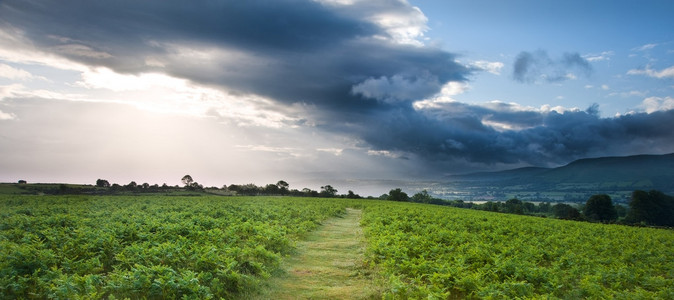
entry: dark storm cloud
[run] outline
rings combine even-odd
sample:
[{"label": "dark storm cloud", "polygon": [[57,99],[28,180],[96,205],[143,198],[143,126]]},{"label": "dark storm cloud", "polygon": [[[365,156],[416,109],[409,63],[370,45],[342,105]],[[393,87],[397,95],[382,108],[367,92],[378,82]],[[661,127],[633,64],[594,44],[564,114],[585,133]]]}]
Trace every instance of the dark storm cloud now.
[{"label": "dark storm cloud", "polygon": [[564,53],[560,59],[554,60],[548,56],[547,51],[539,50],[532,53],[524,51],[519,54],[514,63],[513,75],[514,79],[520,82],[537,82],[539,81],[556,82],[567,80],[571,71],[579,71],[587,76],[592,72],[592,68],[589,62],[577,53]]},{"label": "dark storm cloud", "polygon": [[[624,155],[643,153],[670,153],[674,148],[674,132],[667,129],[674,125],[674,110],[651,113],[638,113],[612,118],[600,118],[594,106],[585,111],[548,112],[536,111],[520,111],[508,103],[489,107],[452,102],[419,111],[402,109],[385,111],[369,116],[378,121],[348,128],[362,137],[376,149],[413,153],[431,161],[438,162],[437,166],[451,168],[451,164],[442,163],[463,160],[474,163],[493,164],[527,164],[543,166],[553,166],[589,156]],[[516,129],[499,129],[486,125],[489,121],[512,126]]]},{"label": "dark storm cloud", "polygon": [[[316,2],[304,0],[253,1],[137,1],[24,1],[4,1],[0,8],[0,12],[8,23],[23,30],[33,43],[74,60],[93,65],[105,66],[121,72],[161,71],[198,82],[222,86],[236,92],[260,94],[285,103],[305,102],[345,109],[360,105],[373,105],[357,93],[352,93],[353,87],[366,81],[401,76],[421,86],[410,96],[425,97],[436,93],[443,84],[450,80],[464,80],[470,70],[454,61],[454,55],[437,49],[398,44],[375,38],[390,35],[383,29],[370,22],[351,17],[353,10],[340,13]],[[215,49],[211,59],[192,51],[209,51]],[[402,10],[400,3],[393,1],[396,11]],[[150,58],[156,63],[147,64]]]},{"label": "dark storm cloud", "polygon": [[[398,15],[408,10],[419,13],[404,2],[394,1],[363,2],[366,10],[351,9],[341,10],[309,0],[241,1],[204,1],[152,0],[85,1],[7,0],[0,3],[0,26],[17,28],[39,48],[91,66],[103,66],[126,73],[160,72],[221,88],[233,93],[262,95],[272,99],[288,113],[292,113],[292,104],[300,103],[312,108],[303,110],[301,118],[323,130],[348,134],[373,150],[398,151],[432,162],[439,168],[455,160],[489,164],[506,163],[554,164],[594,154],[626,154],[673,151],[674,147],[674,132],[664,129],[674,127],[674,111],[635,114],[613,118],[600,118],[595,110],[559,113],[522,109],[513,104],[495,103],[481,106],[455,102],[445,102],[417,109],[413,102],[431,97],[449,81],[464,81],[474,70],[457,63],[453,54],[432,47],[395,43],[386,30],[369,21],[363,12],[391,4]],[[577,54],[566,54],[554,61],[544,51],[520,53],[515,63],[514,79],[524,82],[566,80],[570,70],[591,72],[590,64]]]},{"label": "dark storm cloud", "polygon": [[18,1],[6,1],[2,4],[3,18],[13,25],[28,29],[27,33],[36,41],[45,44],[58,42],[44,38],[52,36],[63,37],[92,46],[100,46],[121,55],[131,55],[123,50],[130,46],[134,49],[145,47],[148,40],[198,42],[213,42],[261,51],[305,50],[333,46],[333,42],[375,32],[376,28],[371,24],[338,16],[314,2],[300,0],[260,1],[193,1],[189,2],[173,0],[135,1],[126,0],[114,1],[93,1],[81,0],[59,1],[49,0],[45,1],[22,0]]}]

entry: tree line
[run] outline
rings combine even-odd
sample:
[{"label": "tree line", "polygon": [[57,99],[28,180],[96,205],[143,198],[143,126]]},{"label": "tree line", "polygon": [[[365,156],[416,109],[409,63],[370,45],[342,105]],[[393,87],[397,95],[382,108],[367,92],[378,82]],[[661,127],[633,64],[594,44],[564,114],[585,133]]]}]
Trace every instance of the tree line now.
[{"label": "tree line", "polygon": [[134,180],[125,185],[110,184],[108,180],[100,179],[96,180],[96,187],[101,188],[110,193],[123,192],[150,192],[148,193],[167,191],[179,189],[189,191],[193,191],[223,195],[269,196],[319,197],[328,198],[332,198],[336,197],[343,198],[359,199],[363,197],[350,190],[345,194],[338,194],[338,190],[330,185],[321,186],[319,191],[308,188],[299,189],[291,189],[289,184],[284,180],[280,180],[276,182],[260,186],[252,183],[224,185],[221,187],[205,187],[194,180],[192,176],[188,174],[181,178],[182,186],[169,186],[165,184],[161,186],[156,184],[152,185],[145,183],[139,185]]},{"label": "tree line", "polygon": [[480,204],[458,200],[445,200],[432,197],[426,190],[415,194],[410,197],[399,188],[379,197],[381,199],[396,201],[406,201],[430,204],[445,205],[463,208],[468,208],[496,212],[528,215],[551,216],[561,219],[631,225],[653,226],[674,227],[674,197],[655,190],[647,191],[637,190],[632,193],[628,207],[613,203],[609,195],[603,194],[592,195],[584,204],[577,207],[563,203],[553,204],[546,202],[537,204],[530,202],[522,201],[515,198],[502,202],[487,202]]}]

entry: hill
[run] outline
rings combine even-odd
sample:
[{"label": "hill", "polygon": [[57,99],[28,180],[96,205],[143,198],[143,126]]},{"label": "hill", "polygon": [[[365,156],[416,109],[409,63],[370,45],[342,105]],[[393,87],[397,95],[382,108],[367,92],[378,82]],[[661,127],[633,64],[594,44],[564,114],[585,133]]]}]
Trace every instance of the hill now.
[{"label": "hill", "polygon": [[495,199],[501,197],[516,197],[535,200],[577,200],[581,201],[593,193],[607,193],[625,200],[633,190],[658,190],[668,193],[674,192],[674,153],[662,155],[640,155],[620,157],[608,157],[581,159],[557,168],[548,168],[530,167],[494,172],[484,172],[450,176],[448,185],[457,190],[458,194],[474,199]]}]

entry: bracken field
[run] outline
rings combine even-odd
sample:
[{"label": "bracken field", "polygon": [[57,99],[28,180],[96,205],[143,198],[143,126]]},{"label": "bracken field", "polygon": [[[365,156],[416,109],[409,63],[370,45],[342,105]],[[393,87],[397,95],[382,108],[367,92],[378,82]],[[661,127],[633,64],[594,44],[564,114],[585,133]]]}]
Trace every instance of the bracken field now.
[{"label": "bracken field", "polygon": [[381,297],[389,299],[506,299],[519,298],[674,299],[674,230],[646,228],[557,220],[410,203],[400,203],[387,201],[281,197],[162,196],[24,196],[0,195],[0,299],[160,299],[173,298],[196,299],[229,299],[253,296],[267,280],[281,269],[281,262],[294,252],[295,243],[327,219],[342,215],[347,207],[363,209],[361,223],[368,245],[361,268],[375,274],[381,286]]},{"label": "bracken field", "polygon": [[430,206],[406,203],[371,206],[367,208],[362,221],[369,244],[369,258],[390,280],[390,293],[398,298],[458,298],[511,299],[515,298],[610,299],[674,299],[674,232],[669,230],[578,222],[450,208],[438,208]]}]

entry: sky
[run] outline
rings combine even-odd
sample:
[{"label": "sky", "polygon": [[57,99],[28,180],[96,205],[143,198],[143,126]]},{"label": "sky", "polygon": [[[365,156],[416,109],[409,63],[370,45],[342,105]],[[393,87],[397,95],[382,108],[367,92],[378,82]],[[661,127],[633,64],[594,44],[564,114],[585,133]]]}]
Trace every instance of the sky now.
[{"label": "sky", "polygon": [[132,181],[174,185],[187,173],[206,187],[248,183],[265,184],[285,180],[296,189],[332,184],[343,194],[350,187],[374,180],[443,180],[447,175],[531,166],[555,167],[586,157],[674,153],[674,4],[670,1],[569,1],[323,0],[229,1],[128,0],[108,1],[0,0],[0,181],[94,183],[99,178],[122,184]]}]

